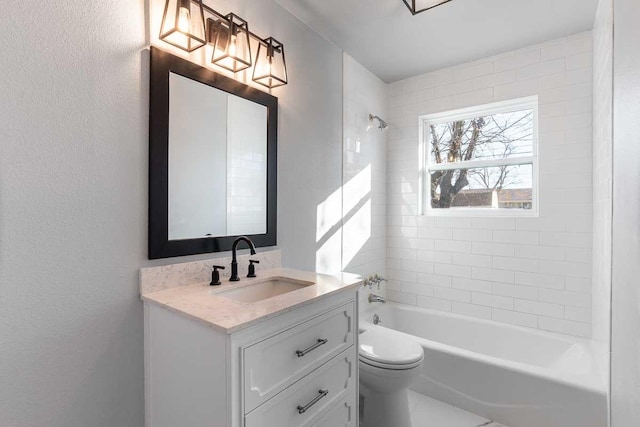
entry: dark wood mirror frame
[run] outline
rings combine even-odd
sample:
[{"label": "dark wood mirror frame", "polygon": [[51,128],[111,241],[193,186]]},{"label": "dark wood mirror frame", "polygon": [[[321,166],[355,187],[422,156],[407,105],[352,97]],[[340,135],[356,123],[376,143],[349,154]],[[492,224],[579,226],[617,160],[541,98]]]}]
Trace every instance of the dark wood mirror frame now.
[{"label": "dark wood mirror frame", "polygon": [[266,234],[247,235],[257,247],[276,246],[277,210],[277,141],[278,101],[276,97],[219,74],[151,46],[149,140],[149,207],[148,252],[149,259],[155,259],[227,251],[231,250],[233,242],[237,236],[230,236],[176,240],[168,240],[168,189],[169,175],[168,171],[169,141],[169,76],[171,72],[262,105],[267,108],[267,203]]}]

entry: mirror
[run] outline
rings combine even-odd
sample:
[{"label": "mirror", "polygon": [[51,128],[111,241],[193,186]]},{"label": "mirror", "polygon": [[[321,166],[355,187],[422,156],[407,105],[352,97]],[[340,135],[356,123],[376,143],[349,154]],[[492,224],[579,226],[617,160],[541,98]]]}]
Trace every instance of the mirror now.
[{"label": "mirror", "polygon": [[267,107],[170,72],[169,85],[169,240],[191,239],[200,237],[257,234],[266,234]]},{"label": "mirror", "polygon": [[240,235],[248,235],[256,246],[275,246],[276,206],[277,98],[152,47],[151,52],[149,248],[149,259],[230,250],[234,239]]}]

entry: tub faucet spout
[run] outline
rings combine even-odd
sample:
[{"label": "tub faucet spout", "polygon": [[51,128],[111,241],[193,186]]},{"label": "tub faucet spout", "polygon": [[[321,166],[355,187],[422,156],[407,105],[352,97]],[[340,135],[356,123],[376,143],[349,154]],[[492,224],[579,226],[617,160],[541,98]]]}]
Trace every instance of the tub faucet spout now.
[{"label": "tub faucet spout", "polygon": [[369,303],[377,302],[386,303],[386,299],[384,297],[373,294],[369,294],[369,295],[368,299]]}]

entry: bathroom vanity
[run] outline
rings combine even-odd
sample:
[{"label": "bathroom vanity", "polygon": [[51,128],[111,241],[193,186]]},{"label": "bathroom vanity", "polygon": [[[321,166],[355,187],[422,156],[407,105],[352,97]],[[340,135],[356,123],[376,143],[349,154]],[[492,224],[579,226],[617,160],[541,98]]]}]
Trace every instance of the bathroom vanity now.
[{"label": "bathroom vanity", "polygon": [[145,397],[147,427],[203,426],[214,427],[321,427],[357,427],[358,366],[357,351],[357,289],[361,282],[356,275],[331,276],[278,268],[261,272],[258,278],[233,282],[223,281],[223,286],[211,287],[206,282],[147,292],[143,289],[145,334]]}]

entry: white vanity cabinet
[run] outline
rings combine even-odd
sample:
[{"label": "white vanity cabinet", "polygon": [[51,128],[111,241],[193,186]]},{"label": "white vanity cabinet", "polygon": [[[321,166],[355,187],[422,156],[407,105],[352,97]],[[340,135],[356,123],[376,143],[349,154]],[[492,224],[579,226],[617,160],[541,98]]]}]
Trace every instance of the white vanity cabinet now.
[{"label": "white vanity cabinet", "polygon": [[357,351],[357,305],[356,290],[350,289],[300,306],[242,329],[228,333],[184,314],[145,301],[146,427],[357,427],[358,366]]}]

